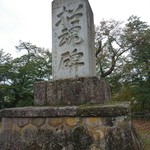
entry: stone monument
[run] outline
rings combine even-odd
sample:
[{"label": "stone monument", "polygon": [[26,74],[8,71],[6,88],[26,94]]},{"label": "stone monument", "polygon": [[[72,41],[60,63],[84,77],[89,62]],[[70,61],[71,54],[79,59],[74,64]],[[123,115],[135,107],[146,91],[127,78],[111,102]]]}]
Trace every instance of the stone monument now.
[{"label": "stone monument", "polygon": [[0,111],[0,116],[2,119],[2,127],[0,131],[0,150],[121,150],[141,150],[143,149],[139,140],[131,124],[130,113],[129,106],[124,104],[112,105],[105,104],[110,101],[110,87],[103,79],[96,77],[96,70],[94,46],[94,34],[93,15],[88,0],[55,0],[52,2],[53,28],[52,32],[53,40],[53,49],[52,53],[53,57],[53,80],[40,82],[35,83],[35,98],[34,100],[35,106],[30,107],[14,108],[4,109]]},{"label": "stone monument", "polygon": [[110,100],[110,88],[108,84],[103,80],[96,77],[96,65],[94,45],[94,30],[93,13],[89,4],[88,0],[54,0],[52,3],[52,64],[53,80],[48,82],[39,82],[35,84],[35,106],[43,106],[47,105],[52,106],[67,106],[87,104],[102,104]]},{"label": "stone monument", "polygon": [[85,77],[96,76],[96,63],[95,59],[94,40],[94,31],[93,14],[90,6],[87,0],[83,1],[84,0],[55,0],[52,4],[52,41],[53,73],[53,78],[56,79],[62,79],[80,77]]}]

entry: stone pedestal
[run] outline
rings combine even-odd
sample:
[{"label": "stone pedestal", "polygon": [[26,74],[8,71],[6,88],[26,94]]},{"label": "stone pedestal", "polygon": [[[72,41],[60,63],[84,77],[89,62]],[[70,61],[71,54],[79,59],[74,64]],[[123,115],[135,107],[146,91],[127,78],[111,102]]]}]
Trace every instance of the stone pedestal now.
[{"label": "stone pedestal", "polygon": [[73,106],[77,105],[94,104],[104,104],[104,103],[109,101],[111,96],[110,90],[110,86],[102,79],[97,78],[99,77],[88,77],[84,78],[68,79],[58,80],[54,80],[42,82],[39,82],[35,83],[35,101],[34,101],[36,106]]},{"label": "stone pedestal", "polygon": [[104,105],[102,106],[99,105],[95,106],[79,106],[69,107],[71,106],[63,107],[33,107],[23,108],[9,109],[5,109],[0,112],[3,117],[2,121],[2,128],[0,132],[0,150],[64,150],[126,150],[142,150],[142,147],[132,127],[130,117],[129,119],[130,112],[128,106],[122,105]]}]

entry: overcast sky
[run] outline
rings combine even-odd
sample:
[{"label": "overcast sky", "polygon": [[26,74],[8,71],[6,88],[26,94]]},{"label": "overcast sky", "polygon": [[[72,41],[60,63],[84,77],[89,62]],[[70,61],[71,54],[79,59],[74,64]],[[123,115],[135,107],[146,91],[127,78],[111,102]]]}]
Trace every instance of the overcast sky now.
[{"label": "overcast sky", "polygon": [[[38,46],[47,48],[51,49],[51,4],[52,0],[0,0],[0,50],[2,47],[5,51],[10,53],[16,56],[15,46],[18,45],[19,39],[26,42],[30,42]],[[116,20],[120,20],[123,21],[128,19],[130,15],[135,15],[139,17],[144,21],[148,22],[150,25],[150,0],[89,0],[94,14],[94,21],[96,25],[103,19],[107,20],[112,18]]]}]

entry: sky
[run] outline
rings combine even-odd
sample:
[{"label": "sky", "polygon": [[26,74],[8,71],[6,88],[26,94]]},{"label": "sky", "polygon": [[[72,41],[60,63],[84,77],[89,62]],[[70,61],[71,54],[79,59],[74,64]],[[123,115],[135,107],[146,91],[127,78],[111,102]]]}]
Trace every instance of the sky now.
[{"label": "sky", "polygon": [[[40,47],[49,48],[51,51],[51,4],[52,0],[0,0],[0,49],[3,49],[7,53],[11,53],[16,58],[18,54],[15,48],[19,43],[19,39],[25,42],[30,42],[35,45]],[[150,25],[150,0],[89,0],[92,9],[94,14],[94,22],[97,26],[102,19],[108,20],[113,19],[122,21],[126,21],[131,15],[135,15],[141,18],[142,21],[147,21]]]}]

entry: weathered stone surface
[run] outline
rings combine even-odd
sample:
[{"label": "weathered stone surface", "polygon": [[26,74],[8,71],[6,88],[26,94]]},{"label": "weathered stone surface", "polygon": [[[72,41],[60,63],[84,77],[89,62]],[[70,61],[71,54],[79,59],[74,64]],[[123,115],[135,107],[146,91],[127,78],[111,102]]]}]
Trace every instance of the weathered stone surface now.
[{"label": "weathered stone surface", "polygon": [[79,125],[80,125],[81,121],[81,119],[79,118],[73,117],[67,118],[69,117],[65,118],[64,122],[66,123],[63,123],[67,126],[72,127]]},{"label": "weathered stone surface", "polygon": [[45,123],[46,119],[44,118],[32,118],[31,123],[33,125],[37,127],[39,127],[43,125]]},{"label": "weathered stone surface", "polygon": [[[47,124],[47,121],[45,123],[42,127],[36,127],[30,124],[25,126],[19,130],[2,130],[0,133],[0,150],[36,150],[42,150],[40,149],[49,150],[64,150],[62,149],[71,150],[121,150],[119,149],[128,150],[143,150],[141,144],[130,123],[130,121],[125,121],[123,120],[110,126],[109,125],[105,126],[104,125],[106,118],[93,117],[87,118],[89,117],[78,118],[80,117],[61,117],[62,121],[58,122],[57,118],[51,118],[45,118],[46,120],[53,119],[53,123],[55,119],[56,119],[56,124]],[[87,124],[83,124],[88,120],[92,120],[92,122]],[[33,119],[35,118],[30,118],[31,123]],[[114,117],[110,117],[112,121]],[[102,122],[99,124],[97,123],[98,121]],[[93,124],[93,121],[97,122]],[[124,123],[124,126],[120,125]],[[59,122],[59,126],[57,123]]]},{"label": "weathered stone surface", "polygon": [[128,106],[129,105],[120,104],[122,105],[105,105],[87,106],[76,106],[70,107],[72,106],[60,107],[32,107],[16,108],[12,108],[4,109],[0,111],[1,116],[5,118],[35,118],[54,117],[93,117],[111,117],[126,116],[130,114],[130,112]]},{"label": "weathered stone surface", "polygon": [[52,118],[48,119],[48,124],[53,127],[57,127],[61,125],[63,121],[62,118]]},{"label": "weathered stone surface", "polygon": [[36,105],[42,106],[46,105],[47,101],[46,102],[47,98],[46,94],[47,92],[47,84],[44,80],[43,82],[38,82],[40,83],[36,82],[35,84],[34,91],[34,100],[36,103]]},{"label": "weathered stone surface", "polygon": [[14,122],[12,131],[16,133],[20,133],[21,132],[21,128],[17,125],[16,125]]},{"label": "weathered stone surface", "polygon": [[53,130],[55,128],[51,127],[47,122],[41,126],[40,127],[39,129],[41,130],[50,131],[48,130]]},{"label": "weathered stone surface", "polygon": [[[41,82],[39,82],[35,84],[35,100],[34,102],[36,106],[42,106],[46,105],[53,106],[66,106],[92,104],[102,104],[109,101],[111,97],[110,88],[110,86],[102,79],[97,78],[99,77],[90,77],[86,78],[69,79],[59,80],[54,80],[46,82]],[[42,86],[43,87],[41,90],[41,87]],[[40,83],[41,83],[41,85],[40,87]],[[44,93],[44,97],[43,95]]]},{"label": "weathered stone surface", "polygon": [[90,126],[94,127],[92,126],[98,126],[102,125],[102,119],[98,117],[89,117],[85,119],[84,124]]},{"label": "weathered stone surface", "polygon": [[[125,104],[121,104],[119,105],[112,105],[92,106],[60,107],[31,107],[25,108],[5,109],[1,111],[1,116],[4,117],[2,125],[5,125],[0,132],[0,150],[36,150],[64,150],[62,149],[71,150],[129,150],[143,150],[143,148],[134,129],[131,124],[131,121],[129,117],[127,117],[130,113],[128,106]],[[8,126],[4,124],[8,121]]]},{"label": "weathered stone surface", "polygon": [[11,142],[10,144],[11,138],[11,136],[12,130],[3,130],[5,131],[1,131],[0,134],[0,150],[7,150],[11,148]]},{"label": "weathered stone surface", "polygon": [[11,146],[9,150],[26,150],[27,148],[25,143],[21,137],[21,133],[16,131],[13,131],[11,134],[11,140],[6,142],[10,142],[10,144]]},{"label": "weathered stone surface", "polygon": [[[110,128],[110,130],[108,132],[106,137],[104,138],[108,139],[106,141],[106,145],[105,149],[108,150],[120,150],[120,147],[123,150],[139,150],[143,149],[141,145],[137,145],[137,140],[138,139],[133,139],[132,135],[133,131],[132,132],[131,126],[127,126],[124,128],[114,127]],[[134,133],[135,138],[136,138],[135,134]]]},{"label": "weathered stone surface", "polygon": [[11,118],[3,118],[2,120],[2,124],[3,130],[12,130],[13,126],[13,119]]},{"label": "weathered stone surface", "polygon": [[29,118],[24,118],[26,119],[22,118],[14,118],[14,123],[18,125],[20,127],[22,127],[28,124],[29,124]]},{"label": "weathered stone surface", "polygon": [[96,76],[96,63],[95,59],[94,40],[94,31],[93,14],[89,4],[87,0],[54,0],[52,4],[52,58],[53,78],[58,79],[82,77]]},{"label": "weathered stone surface", "polygon": [[73,144],[74,150],[88,150],[92,144],[93,143],[93,139],[89,134],[86,128],[81,126],[76,128],[75,128],[72,134],[72,141],[73,139],[72,144]]},{"label": "weathered stone surface", "polygon": [[36,138],[37,138],[38,128],[32,125],[30,125],[26,126],[24,129],[23,127],[21,134],[22,132],[21,137],[23,140],[24,141],[26,142],[26,146],[27,144],[28,146],[33,144]]},{"label": "weathered stone surface", "polygon": [[42,148],[46,150],[50,150],[49,149],[48,147],[51,145],[49,144],[53,142],[53,134],[52,130],[41,129],[37,132],[35,140],[36,141],[35,144],[36,142],[38,146],[42,149]]},{"label": "weathered stone surface", "polygon": [[95,139],[95,141],[101,140],[105,137],[105,133],[106,133],[104,129],[105,128],[99,128],[101,129],[97,129],[94,134],[93,136]]}]

